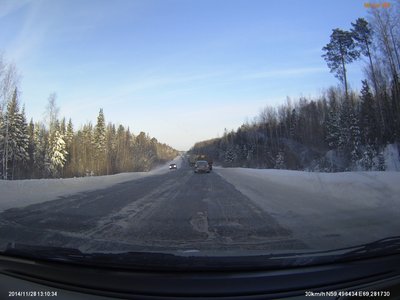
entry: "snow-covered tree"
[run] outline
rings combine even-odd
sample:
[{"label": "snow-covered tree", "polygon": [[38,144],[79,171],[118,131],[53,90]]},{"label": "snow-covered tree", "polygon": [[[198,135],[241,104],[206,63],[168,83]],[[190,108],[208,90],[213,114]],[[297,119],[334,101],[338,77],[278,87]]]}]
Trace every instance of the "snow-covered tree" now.
[{"label": "snow-covered tree", "polygon": [[358,118],[355,114],[352,114],[351,119],[350,130],[351,138],[350,142],[351,154],[351,160],[354,167],[361,156],[362,149],[361,151],[361,135]]},{"label": "snow-covered tree", "polygon": [[66,149],[66,145],[62,135],[61,134],[57,129],[54,133],[53,139],[51,140],[50,149],[50,157],[51,169],[53,176],[57,176],[60,175],[61,170],[63,167],[66,161],[67,152]]},{"label": "snow-covered tree", "polygon": [[104,116],[103,109],[100,109],[99,114],[97,118],[97,123],[95,127],[94,137],[94,141],[96,149],[99,152],[103,152],[105,151],[106,139],[106,131],[105,120]]},{"label": "snow-covered tree", "polygon": [[375,150],[371,145],[367,145],[364,150],[363,154],[360,160],[360,162],[362,166],[365,170],[373,170],[375,164],[374,163],[374,159],[376,155],[376,151]]},{"label": "snow-covered tree", "polygon": [[94,145],[95,149],[96,167],[96,173],[99,173],[98,174],[102,172],[106,163],[106,132],[105,119],[103,111],[103,109],[100,109],[99,114],[97,118],[97,123],[94,130]]},{"label": "snow-covered tree", "polygon": [[360,125],[363,133],[362,136],[362,140],[364,144],[375,144],[377,141],[379,133],[379,129],[377,117],[377,108],[372,94],[369,87],[368,83],[364,80],[362,83],[362,87],[360,101],[361,99],[360,118]]},{"label": "snow-covered tree", "polygon": [[114,124],[109,123],[107,126],[106,134],[106,138],[107,158],[107,175],[116,171],[116,158],[117,160],[116,153],[117,144],[116,133],[116,129]]},{"label": "snow-covered tree", "polygon": [[21,162],[23,163],[29,160],[28,148],[29,144],[29,139],[26,120],[24,112],[20,113],[17,95],[17,90],[15,89],[12,99],[7,103],[7,110],[4,117],[2,129],[3,134],[2,150],[3,162],[2,166],[3,170],[2,174],[4,179],[13,178],[15,171],[18,171],[18,163]]},{"label": "snow-covered tree", "polygon": [[277,169],[285,169],[286,165],[285,167],[285,156],[283,151],[279,151],[276,156],[275,163],[275,164],[274,168]]},{"label": "snow-covered tree", "polygon": [[341,152],[342,156],[347,160],[354,166],[360,158],[361,154],[361,134],[359,126],[359,121],[354,109],[349,99],[345,99],[340,108],[339,119],[339,133],[338,148]]},{"label": "snow-covered tree", "polygon": [[384,171],[386,170],[385,159],[383,152],[384,151],[380,151],[378,154],[378,164],[377,169],[380,171]]},{"label": "snow-covered tree", "polygon": [[94,145],[93,140],[93,127],[91,123],[84,125],[81,131],[81,147],[80,156],[81,160],[80,165],[84,168],[84,172],[87,174],[91,174],[93,172],[94,168],[94,159],[93,155],[94,151],[93,152]]},{"label": "snow-covered tree", "polygon": [[29,164],[28,171],[28,175],[31,179],[33,177],[34,163],[35,144],[34,135],[35,127],[33,121],[33,119],[31,119],[28,126],[29,146],[28,145]]},{"label": "snow-covered tree", "polygon": [[231,145],[229,145],[225,152],[225,161],[228,165],[232,165],[235,161],[237,156],[235,152],[234,147]]},{"label": "snow-covered tree", "polygon": [[70,145],[72,141],[74,134],[73,128],[73,124],[71,119],[69,119],[66,131],[65,137],[65,141],[67,145]]},{"label": "snow-covered tree", "polygon": [[30,145],[30,140],[29,129],[26,118],[25,112],[25,108],[24,106],[21,112],[22,113],[18,113],[18,125],[17,125],[20,129],[20,135],[18,141],[18,156],[16,164],[18,174],[21,178],[23,172],[26,171],[27,165],[27,163],[30,159],[30,155],[29,151]]},{"label": "snow-covered tree", "polygon": [[65,138],[66,133],[66,129],[67,129],[65,117],[63,117],[60,123],[60,129],[59,127],[60,134],[64,136]]},{"label": "snow-covered tree", "polygon": [[45,167],[45,161],[47,145],[47,134],[44,125],[38,122],[34,124],[34,134],[33,136],[35,148],[34,146],[34,155],[33,153],[34,160],[33,164],[34,172],[34,176],[39,178],[45,176],[46,176]]},{"label": "snow-covered tree", "polygon": [[347,153],[351,153],[351,127],[353,119],[353,114],[351,105],[349,100],[345,99],[340,108],[339,119],[339,139],[338,148],[343,151]]},{"label": "snow-covered tree", "polygon": [[296,132],[298,124],[298,118],[297,113],[295,109],[293,109],[290,118],[290,126],[289,131],[290,137],[294,139],[296,135]]},{"label": "snow-covered tree", "polygon": [[338,113],[332,110],[331,110],[329,114],[329,116],[326,123],[326,133],[327,131],[326,137],[326,141],[331,149],[335,149],[339,146],[340,130],[339,117]]}]

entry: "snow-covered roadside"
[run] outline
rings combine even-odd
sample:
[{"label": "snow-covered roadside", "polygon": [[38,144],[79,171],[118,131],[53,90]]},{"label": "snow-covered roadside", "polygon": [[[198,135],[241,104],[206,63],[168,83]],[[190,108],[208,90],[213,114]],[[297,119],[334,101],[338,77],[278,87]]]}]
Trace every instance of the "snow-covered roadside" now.
[{"label": "snow-covered roadside", "polygon": [[400,151],[399,147],[395,144],[390,144],[385,147],[383,155],[384,155],[386,170],[389,171],[400,171]]},{"label": "snow-covered roadside", "polygon": [[249,169],[239,168],[221,168],[215,167],[215,171],[277,220],[283,226],[291,230],[294,236],[308,244],[315,249],[315,244],[319,247],[329,249],[350,246],[364,243],[400,233],[400,172],[357,172],[335,173],[314,173],[298,171]]},{"label": "snow-covered roadside", "polygon": [[21,207],[33,204],[57,199],[59,197],[77,193],[106,188],[119,183],[139,179],[144,177],[163,174],[169,172],[168,164],[172,163],[176,163],[179,169],[182,161],[180,155],[173,160],[148,172],[141,172],[121,173],[113,175],[103,176],[84,177],[61,179],[38,179],[9,181],[4,180],[0,180],[0,212],[10,208]]}]

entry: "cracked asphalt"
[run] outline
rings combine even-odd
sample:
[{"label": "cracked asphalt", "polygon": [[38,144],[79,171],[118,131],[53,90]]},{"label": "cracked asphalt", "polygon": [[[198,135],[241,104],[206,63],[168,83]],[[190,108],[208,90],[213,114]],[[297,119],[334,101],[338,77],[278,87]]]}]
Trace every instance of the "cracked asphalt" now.
[{"label": "cracked asphalt", "polygon": [[9,209],[0,214],[0,247],[6,247],[7,243],[14,242],[27,244],[78,248],[86,252],[111,251],[130,251],[223,250],[233,251],[238,250],[294,250],[307,248],[304,243],[293,238],[292,232],[278,223],[266,210],[259,207],[216,173],[202,174],[195,174],[191,168],[183,162],[181,167],[166,174],[156,175],[121,183],[105,189],[78,194],[21,208]]}]

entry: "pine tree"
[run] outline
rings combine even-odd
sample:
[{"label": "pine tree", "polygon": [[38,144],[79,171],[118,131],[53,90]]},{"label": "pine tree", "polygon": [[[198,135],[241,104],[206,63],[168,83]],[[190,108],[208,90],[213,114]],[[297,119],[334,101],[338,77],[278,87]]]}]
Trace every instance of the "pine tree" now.
[{"label": "pine tree", "polygon": [[366,145],[362,156],[360,160],[361,164],[365,170],[373,170],[374,166],[374,157],[376,156],[376,152],[373,146],[369,145]]},{"label": "pine tree", "polygon": [[356,114],[352,114],[351,119],[350,131],[351,137],[350,145],[351,151],[351,158],[353,166],[355,166],[358,160],[360,159],[361,155],[361,134],[359,126],[359,122]]},{"label": "pine tree", "polygon": [[60,134],[64,136],[66,135],[66,130],[67,130],[65,117],[63,118],[62,119],[60,125]]},{"label": "pine tree", "polygon": [[63,174],[60,174],[60,173],[66,161],[67,152],[66,149],[66,145],[62,135],[61,134],[57,129],[54,133],[54,136],[51,142],[50,149],[50,155],[51,169],[53,176],[58,176]]},{"label": "pine tree", "polygon": [[227,148],[227,150],[225,152],[225,162],[230,166],[232,166],[235,161],[237,156],[234,150],[234,149],[233,145],[229,145]]},{"label": "pine tree", "polygon": [[377,116],[376,107],[373,96],[371,92],[367,81],[363,80],[362,83],[362,87],[360,101],[361,99],[360,120],[360,125],[363,133],[362,136],[362,140],[363,144],[376,144],[379,136],[378,132],[379,132]]},{"label": "pine tree", "polygon": [[93,127],[91,123],[84,125],[82,131],[82,148],[81,159],[82,157],[81,165],[84,169],[85,175],[89,176],[93,174],[94,166],[94,154],[93,156],[94,150],[93,152],[94,146],[93,131]]},{"label": "pine tree", "polygon": [[327,133],[325,138],[328,145],[331,149],[335,149],[338,148],[339,144],[340,132],[339,115],[335,111],[331,110],[329,114],[329,116],[326,122],[326,133]]},{"label": "pine tree", "polygon": [[279,151],[276,156],[275,163],[275,164],[274,168],[277,169],[285,169],[286,165],[285,167],[285,156],[283,151]]},{"label": "pine tree", "polygon": [[73,126],[71,118],[70,118],[67,125],[65,127],[65,134],[63,134],[64,139],[66,146],[67,155],[66,160],[64,167],[64,174],[67,176],[79,175],[77,173],[76,166],[77,162],[76,161],[77,157],[76,152],[77,146],[74,139],[74,133]]},{"label": "pine tree", "polygon": [[371,27],[366,20],[362,18],[358,18],[355,23],[350,23],[353,27],[351,30],[352,36],[355,41],[355,44],[361,54],[368,57],[369,61],[369,66],[371,70],[373,85],[375,90],[375,94],[379,93],[378,92],[378,85],[376,76],[376,72],[372,60],[371,48],[372,44],[372,36],[373,32]]},{"label": "pine tree", "polygon": [[349,100],[345,99],[340,108],[339,117],[339,128],[340,132],[339,137],[339,141],[338,148],[343,151],[349,153],[351,152],[351,128],[353,116],[352,108]]},{"label": "pine tree", "polygon": [[[126,171],[125,160],[126,144],[125,140],[126,138],[125,129],[123,125],[119,125],[117,130],[116,139],[117,143],[116,144],[116,156],[117,160],[116,162],[117,172],[121,172]],[[135,155],[136,171],[143,171],[144,166],[143,168],[142,164],[141,159],[139,155]],[[142,133],[135,139],[135,149],[139,148],[138,143],[139,145],[139,139],[138,138]],[[140,153],[140,148],[139,151],[136,151]]]},{"label": "pine tree", "polygon": [[326,62],[332,73],[335,73],[335,77],[337,77],[344,85],[346,98],[348,98],[348,89],[346,69],[346,64],[350,63],[359,57],[359,52],[355,49],[355,45],[351,33],[337,28],[338,29],[334,29],[330,37],[330,41],[322,50],[326,52],[323,56]]},{"label": "pine tree", "polygon": [[296,135],[297,126],[297,119],[298,119],[296,110],[294,109],[293,108],[292,113],[290,119],[290,130],[289,128],[290,133],[290,137],[293,139],[294,139]]},{"label": "pine tree", "polygon": [[39,123],[35,123],[34,130],[34,142],[35,146],[34,153],[34,160],[33,164],[34,168],[34,177],[39,177],[37,178],[46,177],[47,175],[45,169],[45,161],[47,145],[47,136],[46,131],[43,124]]},{"label": "pine tree", "polygon": [[13,180],[15,170],[18,174],[18,162],[26,162],[29,158],[28,152],[29,140],[25,115],[19,112],[19,108],[17,96],[17,90],[15,89],[12,99],[8,104],[4,120],[5,126],[4,126],[3,159],[3,178],[7,180],[10,176]]},{"label": "pine tree", "polygon": [[114,124],[109,123],[107,126],[106,135],[106,145],[107,151],[106,149],[107,155],[107,174],[112,174],[117,171],[116,170],[116,152],[117,144],[116,133],[116,129]]},{"label": "pine tree", "polygon": [[29,144],[28,149],[29,161],[28,172],[29,176],[27,177],[33,178],[34,170],[34,157],[36,149],[35,140],[35,127],[33,121],[33,119],[31,119],[28,128]]},{"label": "pine tree", "polygon": [[74,134],[73,128],[73,124],[71,119],[69,119],[66,131],[65,137],[65,141],[68,147],[72,142]]},{"label": "pine tree", "polygon": [[384,155],[382,151],[380,151],[378,155],[378,171],[385,171],[386,169],[385,160]]},{"label": "pine tree", "polygon": [[106,164],[106,131],[105,120],[103,112],[103,109],[100,109],[99,114],[97,119],[97,123],[94,130],[94,145],[95,149],[96,167],[96,172],[99,176],[103,172]]},{"label": "pine tree", "polygon": [[28,166],[27,164],[30,159],[29,149],[30,143],[30,139],[29,130],[26,118],[25,111],[25,107],[23,107],[22,112],[17,114],[17,125],[20,129],[20,134],[17,142],[18,150],[18,156],[16,160],[17,173],[19,177],[23,177],[26,170]]}]

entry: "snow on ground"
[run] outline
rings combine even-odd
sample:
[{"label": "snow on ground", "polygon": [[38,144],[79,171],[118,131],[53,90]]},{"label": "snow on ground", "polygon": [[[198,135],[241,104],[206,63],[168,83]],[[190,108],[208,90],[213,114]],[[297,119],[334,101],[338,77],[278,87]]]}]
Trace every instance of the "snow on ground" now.
[{"label": "snow on ground", "polygon": [[[350,246],[370,242],[384,237],[400,234],[400,172],[362,172],[322,173],[298,171],[261,169],[231,168],[214,167],[213,170],[273,217],[282,226],[292,231],[294,238],[305,242],[314,250],[316,245],[322,249],[329,249]],[[0,181],[0,212],[8,208],[19,207],[56,199],[60,197],[87,191],[96,190],[109,187],[115,184],[169,172],[168,164],[175,162],[180,169],[182,162],[182,157],[177,157],[172,161],[149,172],[126,173],[104,176],[61,179],[42,179],[32,180]],[[396,155],[396,149],[389,149],[385,155]],[[394,164],[390,169],[399,169]]]},{"label": "snow on ground", "polygon": [[85,177],[70,178],[62,179],[41,179],[19,180],[9,181],[11,180],[0,180],[0,212],[9,208],[20,207],[51,200],[55,200],[59,197],[77,193],[106,188],[115,184],[150,176],[163,174],[169,172],[169,163],[176,163],[178,168],[180,168],[182,160],[180,156],[173,160],[148,172],[139,172],[121,173],[113,175]]},{"label": "snow on ground", "polygon": [[292,231],[295,238],[302,240],[315,249],[315,244],[324,249],[352,246],[365,243],[382,238],[400,234],[400,172],[355,172],[333,173],[315,173],[299,171],[260,169],[230,168],[223,168],[215,167],[215,171],[277,220],[284,227]]},{"label": "snow on ground", "polygon": [[397,145],[395,144],[390,144],[385,147],[384,152],[385,164],[387,172],[388,171],[400,171],[400,152]]}]

